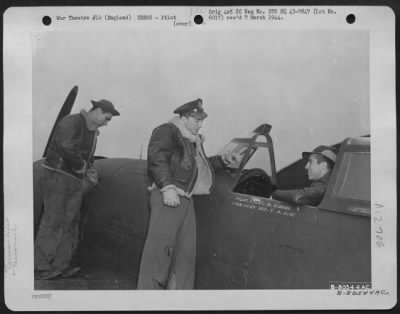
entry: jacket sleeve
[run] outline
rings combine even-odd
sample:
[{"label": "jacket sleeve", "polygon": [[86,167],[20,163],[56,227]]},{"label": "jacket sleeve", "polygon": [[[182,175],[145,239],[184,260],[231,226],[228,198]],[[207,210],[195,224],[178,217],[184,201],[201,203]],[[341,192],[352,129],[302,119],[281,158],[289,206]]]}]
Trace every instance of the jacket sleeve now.
[{"label": "jacket sleeve", "polygon": [[54,136],[55,142],[60,155],[63,159],[65,163],[69,165],[73,169],[77,171],[81,169],[85,166],[85,162],[80,151],[79,147],[79,143],[78,139],[81,132],[81,124],[79,120],[70,116],[69,118],[60,121],[56,128]]},{"label": "jacket sleeve", "polygon": [[301,189],[287,190],[275,190],[272,194],[272,199],[283,201],[297,205],[306,205],[317,206],[321,202],[325,192],[325,186],[312,186],[305,188]]},{"label": "jacket sleeve", "polygon": [[149,175],[155,183],[160,189],[168,185],[174,184],[170,167],[171,156],[173,155],[173,151],[175,147],[174,135],[172,129],[166,125],[161,125],[153,130],[150,140],[148,148],[148,169]]}]

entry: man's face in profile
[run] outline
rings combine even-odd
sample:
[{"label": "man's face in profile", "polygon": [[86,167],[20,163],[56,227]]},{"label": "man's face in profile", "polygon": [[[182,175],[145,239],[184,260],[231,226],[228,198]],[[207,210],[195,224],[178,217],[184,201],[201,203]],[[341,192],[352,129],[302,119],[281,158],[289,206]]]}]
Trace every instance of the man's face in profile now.
[{"label": "man's face in profile", "polygon": [[182,117],[185,127],[191,134],[196,135],[198,134],[200,129],[201,129],[203,123],[203,119],[199,119],[192,116],[187,116],[189,117]]},{"label": "man's face in profile", "polygon": [[327,170],[327,163],[323,161],[318,161],[318,160],[315,154],[311,154],[305,167],[307,171],[308,177],[311,181],[317,180],[321,178],[326,174]]},{"label": "man's face in profile", "polygon": [[108,112],[106,112],[99,108],[95,109],[94,122],[97,126],[98,127],[106,126],[108,123],[112,118],[112,114]]}]

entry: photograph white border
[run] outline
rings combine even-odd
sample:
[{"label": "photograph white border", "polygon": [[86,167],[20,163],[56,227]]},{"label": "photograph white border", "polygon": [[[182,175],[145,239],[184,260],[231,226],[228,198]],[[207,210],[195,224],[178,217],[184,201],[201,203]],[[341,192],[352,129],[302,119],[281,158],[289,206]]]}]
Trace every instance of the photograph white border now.
[{"label": "photograph white border", "polygon": [[[370,89],[372,206],[371,217],[372,280],[374,290],[383,290],[389,294],[361,296],[339,296],[332,290],[276,290],[176,291],[39,291],[45,297],[34,297],[40,293],[33,289],[33,242],[32,112],[32,34],[36,32],[67,31],[129,29],[147,29],[169,28],[174,32],[174,26],[160,21],[127,23],[122,21],[112,23],[104,21],[96,23],[82,22],[58,23],[49,29],[42,24],[42,16],[103,14],[122,15],[133,8],[125,7],[59,7],[9,8],[4,14],[3,56],[4,72],[4,153],[5,255],[5,302],[11,310],[211,310],[320,309],[389,309],[397,303],[396,217],[397,213],[396,182],[396,112],[395,77],[395,14],[389,7],[333,7],[337,13],[333,16],[321,15],[298,15],[289,17],[278,23],[206,23],[203,27],[240,29],[244,27],[260,28],[271,27],[277,30],[286,29],[319,29],[322,24],[324,29],[357,29],[368,30],[370,35]],[[207,13],[207,7],[134,7],[135,14],[173,13],[185,20],[192,21],[195,14]],[[377,246],[377,228],[383,228],[384,247]],[[357,18],[357,23],[350,25],[343,22],[348,13],[353,13]],[[194,24],[189,27],[200,27]]]}]

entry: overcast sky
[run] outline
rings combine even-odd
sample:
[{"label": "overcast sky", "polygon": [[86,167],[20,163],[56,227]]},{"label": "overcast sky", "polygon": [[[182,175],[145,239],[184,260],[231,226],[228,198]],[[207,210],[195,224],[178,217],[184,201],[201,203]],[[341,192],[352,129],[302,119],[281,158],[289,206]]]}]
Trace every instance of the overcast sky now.
[{"label": "overcast sky", "polygon": [[208,155],[216,154],[233,137],[240,136],[263,123],[271,123],[277,169],[284,167],[300,157],[301,152],[322,144],[334,144],[350,136],[370,134],[369,91],[369,43],[368,32],[361,31],[309,30],[215,30],[211,31],[199,28],[176,31],[143,30],[124,32],[56,32],[38,33],[33,38],[33,159],[40,158],[53,124],[68,93],[75,84],[80,87],[72,112],[91,108],[90,100],[109,99],[121,113],[121,117],[115,117],[107,127],[101,129],[96,154],[109,157],[123,157],[138,158],[142,146],[144,159],[152,128],[172,118],[174,109],[187,101],[202,97],[205,110],[209,115],[203,126],[202,133],[206,136],[205,148]]}]

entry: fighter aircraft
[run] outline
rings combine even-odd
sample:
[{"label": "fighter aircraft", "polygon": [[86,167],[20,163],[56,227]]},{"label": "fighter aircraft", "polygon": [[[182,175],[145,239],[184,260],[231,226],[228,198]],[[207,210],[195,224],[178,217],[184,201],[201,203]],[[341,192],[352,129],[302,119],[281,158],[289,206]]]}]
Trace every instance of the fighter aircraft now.
[{"label": "fighter aircraft", "polygon": [[[296,206],[269,198],[275,188],[287,189],[304,187],[309,184],[304,166],[305,160],[298,160],[277,172],[275,166],[274,148],[271,136],[272,125],[262,124],[247,136],[233,139],[222,149],[221,153],[228,151],[236,153],[242,157],[228,167],[216,171],[214,189],[209,196],[194,196],[197,225],[197,236],[196,289],[335,289],[341,286],[371,287],[370,156],[370,137],[347,138],[337,145],[338,157],[324,199],[318,207],[308,206]],[[88,285],[89,289],[135,289],[141,255],[146,235],[149,218],[147,160],[121,158],[97,158],[95,164],[101,180],[88,196],[82,207],[82,239],[78,252],[83,274],[88,278],[103,280],[104,286]],[[39,222],[42,203],[38,181],[42,159],[34,163],[35,230]],[[57,286],[57,279],[35,284],[35,289],[81,289],[70,278]],[[77,92],[77,87],[70,93],[56,122],[70,111]]]}]

